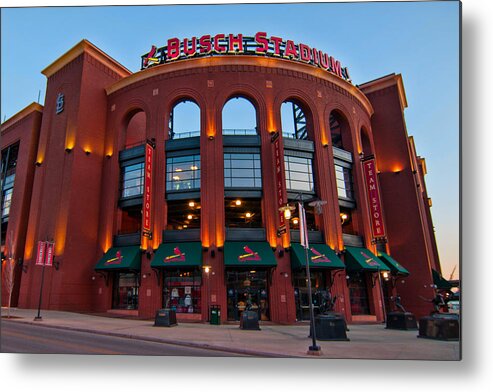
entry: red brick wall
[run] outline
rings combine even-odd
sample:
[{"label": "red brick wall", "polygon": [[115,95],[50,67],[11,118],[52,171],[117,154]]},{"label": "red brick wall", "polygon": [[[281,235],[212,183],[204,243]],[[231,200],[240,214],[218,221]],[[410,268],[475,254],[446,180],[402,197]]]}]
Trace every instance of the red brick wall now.
[{"label": "red brick wall", "polygon": [[431,274],[431,257],[428,251],[426,234],[427,226],[427,219],[420,207],[421,200],[411,163],[411,154],[409,149],[407,132],[397,84],[376,91],[367,94],[375,111],[372,120],[372,126],[378,169],[380,170],[379,179],[387,232],[389,249],[392,257],[408,269],[411,275],[402,284],[402,279],[398,279],[396,289],[401,296],[404,307],[419,317],[426,315],[431,311],[431,305],[419,297],[430,299],[434,297],[434,291],[430,286],[433,282]]},{"label": "red brick wall", "polygon": [[[13,235],[14,255],[15,260],[23,259],[27,227],[27,223],[29,215],[34,174],[36,169],[35,165],[41,120],[43,107],[35,103],[33,103],[26,108],[28,114],[16,121],[8,121],[2,125],[1,136],[1,150],[19,141],[19,149],[16,168],[14,186],[7,230],[7,237],[6,244],[8,244],[10,235]],[[11,306],[17,306],[20,287],[20,282],[23,275],[19,263],[15,270],[15,281],[12,295]],[[7,298],[3,281],[2,284],[2,306],[7,305]]]}]

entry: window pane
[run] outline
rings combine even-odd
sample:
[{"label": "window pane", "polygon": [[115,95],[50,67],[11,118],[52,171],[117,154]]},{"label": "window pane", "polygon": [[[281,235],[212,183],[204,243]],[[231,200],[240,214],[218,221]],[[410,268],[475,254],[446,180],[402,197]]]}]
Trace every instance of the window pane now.
[{"label": "window pane", "polygon": [[12,188],[5,190],[3,193],[2,215],[2,217],[8,216],[11,204],[12,195],[13,191],[13,188]]},{"label": "window pane", "polygon": [[188,200],[167,201],[167,217],[166,230],[178,230],[195,229],[200,228],[201,208],[199,199],[194,199]]},{"label": "window pane", "polygon": [[337,188],[338,192],[338,196],[350,199],[353,199],[353,195],[352,176],[351,169],[337,165],[335,165],[336,183]]},{"label": "window pane", "polygon": [[255,183],[253,179],[245,178],[233,178],[232,181],[232,187],[254,187]]},{"label": "window pane", "polygon": [[200,188],[200,155],[192,155],[188,156],[167,158],[166,190],[187,190]]},{"label": "window pane", "polygon": [[143,194],[144,172],[144,162],[128,166],[122,168],[121,189],[121,197],[125,197],[138,196]]},{"label": "window pane", "polygon": [[261,187],[261,173],[260,154],[254,153],[230,153],[224,154],[225,166],[225,187],[235,187],[248,188]]},{"label": "window pane", "polygon": [[307,158],[294,157],[290,156],[285,156],[286,185],[288,190],[314,191],[314,184],[312,172],[312,160]]}]

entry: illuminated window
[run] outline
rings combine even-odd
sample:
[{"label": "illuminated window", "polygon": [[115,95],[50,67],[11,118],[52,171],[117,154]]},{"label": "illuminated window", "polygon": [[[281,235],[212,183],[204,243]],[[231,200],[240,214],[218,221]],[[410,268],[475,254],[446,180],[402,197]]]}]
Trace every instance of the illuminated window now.
[{"label": "illuminated window", "polygon": [[166,191],[184,191],[196,189],[200,189],[200,154],[191,155],[167,158],[166,173]]},{"label": "illuminated window", "polygon": [[202,272],[199,270],[192,270],[188,271],[180,270],[167,270],[164,275],[163,294],[163,306],[173,310],[177,313],[201,313],[201,276]]},{"label": "illuminated window", "polygon": [[[9,188],[7,189],[3,189],[2,196],[2,215],[1,213],[2,218],[6,217],[9,215],[12,197],[13,189],[13,178],[16,175],[12,175],[7,178],[12,177],[12,181]],[[7,186],[7,181],[6,184]]]},{"label": "illuminated window", "polygon": [[312,159],[285,155],[285,162],[286,186],[288,191],[301,191],[314,192],[314,183],[312,165]]},{"label": "illuminated window", "polygon": [[353,200],[354,198],[353,191],[352,176],[350,168],[341,166],[342,165],[335,164],[336,184],[337,185],[338,197]]},{"label": "illuminated window", "polygon": [[263,227],[262,218],[261,200],[256,198],[241,199],[235,198],[225,198],[225,219],[226,227],[231,228],[259,228]]},{"label": "illuminated window", "polygon": [[122,198],[139,196],[143,194],[144,180],[144,162],[127,166],[121,167],[121,196]]},{"label": "illuminated window", "polygon": [[166,230],[172,230],[200,229],[201,220],[201,210],[200,199],[186,199],[182,200],[169,200],[167,203],[167,223]]},{"label": "illuminated window", "polygon": [[260,153],[224,153],[224,172],[225,188],[262,188],[261,164]]}]

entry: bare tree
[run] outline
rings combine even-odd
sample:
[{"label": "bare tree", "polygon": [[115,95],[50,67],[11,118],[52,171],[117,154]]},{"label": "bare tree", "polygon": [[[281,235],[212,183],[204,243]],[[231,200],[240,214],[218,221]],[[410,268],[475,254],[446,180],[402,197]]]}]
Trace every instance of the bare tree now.
[{"label": "bare tree", "polygon": [[8,318],[10,318],[11,299],[15,283],[15,271],[16,265],[14,251],[13,239],[12,230],[9,234],[8,247],[6,257],[6,264],[4,274],[5,287],[7,291],[8,301]]}]

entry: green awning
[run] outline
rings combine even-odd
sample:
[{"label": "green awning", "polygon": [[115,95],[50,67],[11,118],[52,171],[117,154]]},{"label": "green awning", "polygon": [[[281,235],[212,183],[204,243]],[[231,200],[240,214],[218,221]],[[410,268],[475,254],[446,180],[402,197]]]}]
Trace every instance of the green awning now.
[{"label": "green awning", "polygon": [[231,267],[250,267],[254,266],[259,267],[265,266],[266,267],[276,266],[277,264],[274,254],[270,246],[267,242],[226,242],[224,246],[224,265]]},{"label": "green awning", "polygon": [[433,269],[432,268],[432,273],[434,285],[436,285],[438,289],[447,290],[451,290],[452,286],[449,281],[448,281],[441,276],[439,272]]},{"label": "green awning", "polygon": [[410,274],[408,270],[401,265],[394,259],[389,255],[384,252],[378,252],[378,256],[383,262],[385,264],[390,268],[392,274],[397,275],[402,275],[407,276]]},{"label": "green awning", "polygon": [[[311,244],[308,251],[309,264],[310,268],[321,268],[344,269],[345,265],[342,261],[330,247],[324,244]],[[305,248],[298,243],[292,243],[291,248],[292,251],[291,256],[291,264],[293,269],[306,268],[306,257]]]},{"label": "green awning", "polygon": [[141,254],[139,246],[123,246],[121,247],[113,247],[109,249],[97,263],[94,270],[129,270],[140,271],[141,265]]},{"label": "green awning", "polygon": [[346,269],[349,271],[361,271],[361,270],[370,272],[387,271],[391,270],[376,256],[372,252],[366,248],[354,247],[346,246],[346,252],[345,257]]},{"label": "green awning", "polygon": [[202,267],[202,246],[200,242],[181,242],[179,243],[164,243],[159,246],[155,253],[151,263],[151,268],[169,268],[192,267]]}]

